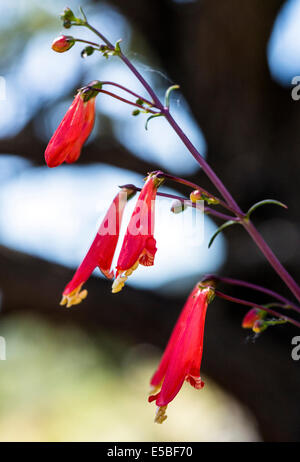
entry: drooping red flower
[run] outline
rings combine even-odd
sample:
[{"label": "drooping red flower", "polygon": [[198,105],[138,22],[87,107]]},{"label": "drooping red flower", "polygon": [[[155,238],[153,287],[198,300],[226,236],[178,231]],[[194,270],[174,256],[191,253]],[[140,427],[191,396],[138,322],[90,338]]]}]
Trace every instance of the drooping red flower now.
[{"label": "drooping red flower", "polygon": [[64,289],[62,299],[60,304],[69,307],[80,303],[87,295],[87,290],[81,290],[83,284],[90,276],[96,267],[98,266],[101,271],[107,278],[111,279],[113,275],[111,268],[112,261],[119,237],[120,228],[124,210],[127,200],[131,198],[136,192],[122,189],[115,197],[101,224],[97,234],[91,246],[82,262],[75,273],[74,276]]},{"label": "drooping red flower", "polygon": [[61,53],[66,51],[70,49],[75,43],[75,41],[73,37],[69,36],[61,35],[54,40],[51,47],[54,51]]},{"label": "drooping red flower", "polygon": [[204,385],[200,376],[200,371],[203,349],[204,329],[207,306],[213,295],[213,289],[209,286],[206,287],[201,284],[197,284],[187,300],[174,328],[157,370],[153,376],[150,383],[153,389],[149,398],[149,402],[155,401],[158,407],[156,415],[155,422],[162,423],[167,417],[165,414],[167,406],[175,397],[180,390],[185,380],[191,384],[195,389],[201,389]]},{"label": "drooping red flower", "polygon": [[140,264],[146,266],[152,266],[154,263],[154,258],[157,250],[154,235],[155,201],[157,189],[163,180],[155,176],[155,174],[150,174],[147,179],[140,193],[134,210],[128,225],[116,266],[116,278],[112,287],[112,292],[117,293],[122,289],[127,279],[138,266]]},{"label": "drooping red flower", "polygon": [[[50,140],[45,152],[45,159],[48,167],[56,167],[64,162],[71,163],[75,162],[80,155],[82,147],[85,142],[92,131],[95,119],[95,99],[98,93],[92,90],[80,89],[75,97],[73,102]],[[98,83],[92,82],[96,86]]]}]

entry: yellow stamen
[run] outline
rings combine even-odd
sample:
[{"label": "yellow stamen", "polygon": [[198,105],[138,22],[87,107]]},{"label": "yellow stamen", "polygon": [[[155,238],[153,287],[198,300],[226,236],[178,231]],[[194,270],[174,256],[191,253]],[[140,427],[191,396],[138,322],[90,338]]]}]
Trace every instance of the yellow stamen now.
[{"label": "yellow stamen", "polygon": [[149,392],[149,396],[155,395],[159,392],[161,388],[161,384],[155,386],[154,387],[153,385]]},{"label": "yellow stamen", "polygon": [[80,285],[69,294],[67,295],[63,295],[60,304],[61,306],[66,305],[67,308],[71,307],[72,305],[76,305],[80,303],[87,297],[88,291],[84,290],[80,292],[82,285],[81,283]]},{"label": "yellow stamen", "polygon": [[155,419],[155,423],[157,423],[161,424],[167,419],[167,415],[165,415],[167,407],[167,406],[168,405],[164,406],[157,407]]},{"label": "yellow stamen", "polygon": [[121,291],[124,286],[126,281],[131,274],[136,270],[139,265],[139,260],[137,260],[137,262],[130,268],[118,276],[113,283],[112,288],[112,293],[117,293],[117,292]]}]

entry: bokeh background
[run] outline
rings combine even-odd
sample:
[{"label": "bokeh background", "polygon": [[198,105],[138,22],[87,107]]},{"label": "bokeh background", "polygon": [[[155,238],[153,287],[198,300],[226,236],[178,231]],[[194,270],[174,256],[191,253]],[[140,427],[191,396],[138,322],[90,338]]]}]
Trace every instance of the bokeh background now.
[{"label": "bokeh background", "polygon": [[[0,441],[298,441],[300,437],[300,363],[291,359],[291,339],[299,333],[295,327],[281,326],[268,330],[256,339],[240,328],[244,308],[217,300],[208,309],[202,370],[206,385],[200,393],[187,385],[169,407],[168,420],[161,426],[153,424],[154,406],[147,403],[148,384],[174,323],[189,292],[202,274],[214,272],[259,283],[289,295],[284,286],[243,231],[233,228],[217,238],[210,251],[207,244],[218,223],[205,216],[203,239],[182,235],[178,216],[169,213],[170,201],[158,198],[156,236],[159,250],[154,268],[141,268],[132,275],[125,290],[113,297],[110,293],[110,284],[97,274],[85,285],[90,294],[84,303],[69,310],[59,307],[60,294],[84,255],[118,186],[125,183],[141,184],[146,172],[159,169],[183,176],[215,192],[196,163],[163,119],[152,120],[145,132],[143,115],[133,118],[129,107],[104,95],[97,97],[97,118],[95,128],[76,165],[47,169],[43,155],[46,144],[72,100],[76,88],[94,79],[116,81],[138,92],[144,91],[116,56],[107,60],[95,54],[85,59],[80,58],[81,45],[77,44],[67,53],[57,54],[50,49],[53,38],[64,32],[58,15],[67,5],[77,13],[81,3],[91,23],[114,41],[123,38],[122,48],[162,97],[168,86],[179,82],[181,90],[172,96],[172,110],[177,120],[245,209],[263,198],[273,198],[289,204],[288,212],[270,206],[256,212],[255,222],[273,249],[295,277],[299,279],[299,188],[300,102],[291,98],[292,78],[300,74],[300,0],[228,0],[220,2],[205,0],[144,0],[76,1],[0,0],[0,286],[1,292],[0,335],[6,339],[8,360],[0,362]],[[269,300],[249,292],[227,288],[227,292],[262,303]],[[92,37],[86,31],[74,27],[66,33],[82,38]],[[188,194],[184,188],[168,184],[166,190]],[[185,211],[187,218],[193,219],[191,211]],[[134,204],[129,204],[126,221]]]}]

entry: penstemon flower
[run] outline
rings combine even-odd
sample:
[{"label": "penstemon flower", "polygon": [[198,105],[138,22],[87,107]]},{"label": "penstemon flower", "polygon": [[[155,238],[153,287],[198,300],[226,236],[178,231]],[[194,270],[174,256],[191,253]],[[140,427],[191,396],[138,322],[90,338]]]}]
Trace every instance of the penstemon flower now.
[{"label": "penstemon flower", "polygon": [[[88,89],[80,89],[75,97],[73,102],[50,140],[45,152],[45,159],[48,167],[56,167],[64,162],[73,163],[79,158],[83,144],[87,139],[93,128],[95,117],[95,98],[99,92]],[[102,85],[96,81],[90,84],[96,87]]]},{"label": "penstemon flower", "polygon": [[200,283],[195,286],[191,293],[178,319],[170,338],[158,368],[150,382],[153,389],[149,398],[149,402],[156,401],[157,410],[155,422],[162,423],[167,417],[165,414],[168,404],[173,400],[180,390],[185,380],[197,389],[201,389],[204,385],[200,376],[200,370],[203,348],[204,328],[206,312],[208,304],[213,299],[213,288],[210,286],[204,286]]},{"label": "penstemon flower", "polygon": [[90,276],[97,266],[106,277],[110,279],[114,276],[111,270],[111,266],[116,247],[118,241],[121,223],[125,206],[127,202],[135,193],[134,191],[122,189],[115,197],[101,224],[97,234],[91,246],[84,259],[78,268],[72,279],[64,289],[62,299],[60,304],[69,307],[80,303],[87,295],[87,290],[81,290],[83,284]]},{"label": "penstemon flower", "polygon": [[121,291],[127,279],[138,266],[140,264],[146,266],[152,266],[154,263],[154,258],[157,250],[156,245],[156,241],[153,234],[154,230],[155,200],[158,188],[164,180],[160,178],[157,178],[155,174],[150,174],[147,179],[141,191],[136,205],[127,228],[127,229],[117,263],[116,268],[116,278],[112,286],[112,292],[115,293]]}]

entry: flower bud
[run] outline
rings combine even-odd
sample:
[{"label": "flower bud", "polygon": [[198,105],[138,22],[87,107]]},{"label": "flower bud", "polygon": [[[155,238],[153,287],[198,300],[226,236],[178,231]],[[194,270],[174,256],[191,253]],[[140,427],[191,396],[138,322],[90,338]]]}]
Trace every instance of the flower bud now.
[{"label": "flower bud", "polygon": [[194,190],[190,195],[190,199],[192,202],[196,202],[202,200],[202,191],[200,190]]},{"label": "flower bud", "polygon": [[84,48],[81,53],[81,57],[84,58],[85,58],[93,54],[95,50],[95,48],[91,46],[88,46]]},{"label": "flower bud", "polygon": [[171,205],[170,211],[174,213],[177,214],[178,214],[184,211],[187,207],[182,201],[178,200],[174,200]]},{"label": "flower bud", "polygon": [[254,325],[256,322],[261,320],[265,317],[267,313],[264,311],[256,308],[252,308],[251,310],[247,312],[242,322],[242,327],[245,328],[253,329]]},{"label": "flower bud", "polygon": [[256,320],[258,321],[255,321],[252,328],[253,332],[258,333],[260,333],[267,329],[268,325],[265,321],[261,320]]},{"label": "flower bud", "polygon": [[190,195],[190,200],[195,203],[196,202],[202,200],[206,201],[208,205],[215,205],[219,204],[219,199],[216,198],[212,195],[200,189],[196,190],[194,190]]},{"label": "flower bud", "polygon": [[64,52],[70,49],[75,43],[75,41],[73,37],[69,36],[61,35],[54,40],[51,47],[52,47],[53,50],[60,53]]},{"label": "flower bud", "polygon": [[75,21],[77,19],[74,14],[72,10],[68,7],[66,7],[63,12],[60,16],[63,21]]}]

